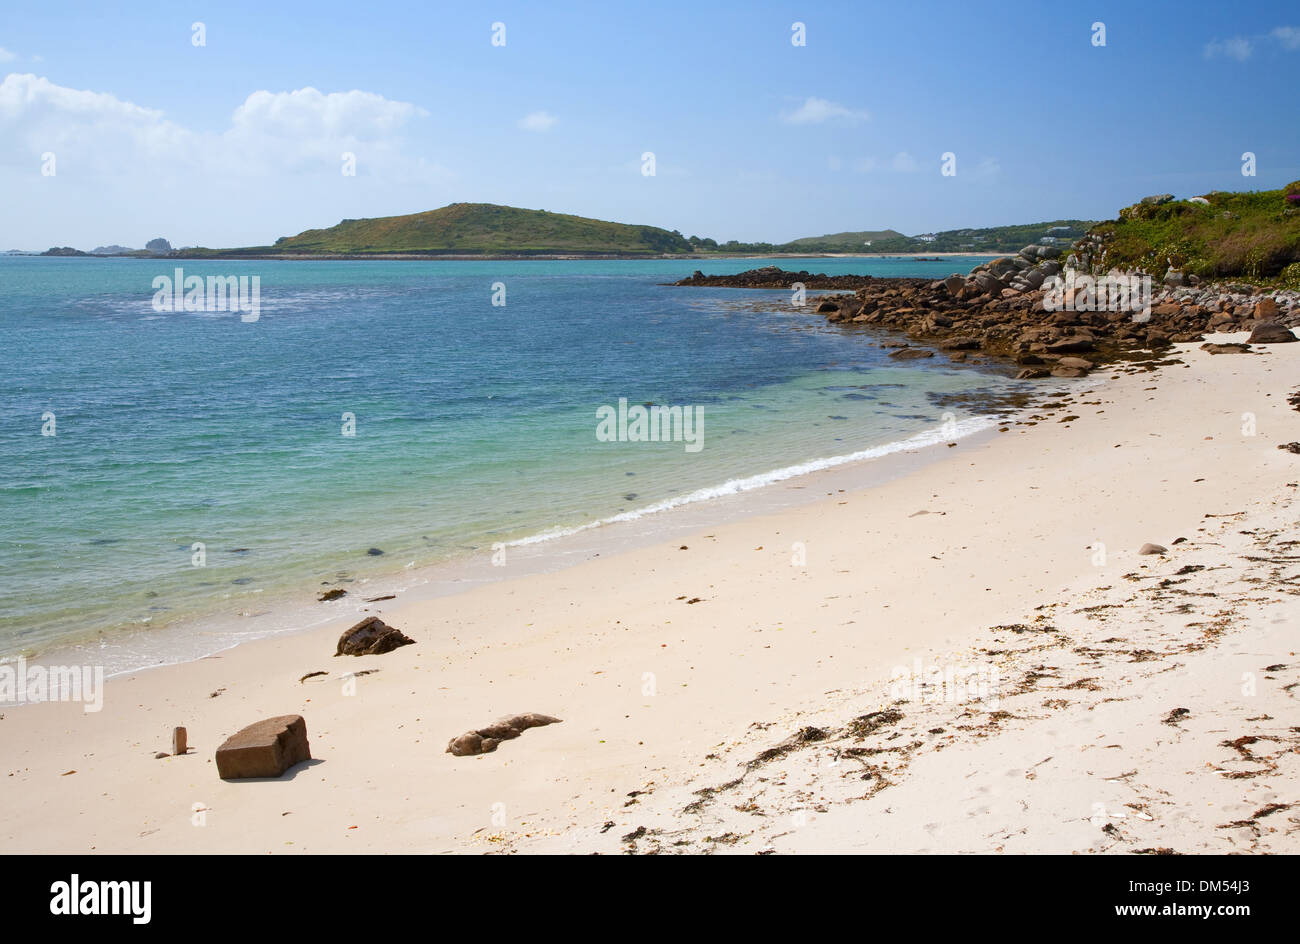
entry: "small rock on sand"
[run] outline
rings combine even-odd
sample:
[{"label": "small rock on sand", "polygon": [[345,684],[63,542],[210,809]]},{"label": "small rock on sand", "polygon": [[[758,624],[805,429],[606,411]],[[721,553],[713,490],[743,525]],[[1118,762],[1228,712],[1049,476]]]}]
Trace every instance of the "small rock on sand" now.
[{"label": "small rock on sand", "polygon": [[1161,555],[1167,553],[1167,548],[1158,544],[1146,543],[1139,549],[1139,555]]},{"label": "small rock on sand", "polygon": [[528,712],[503,718],[484,728],[469,731],[449,741],[446,751],[456,756],[470,756],[494,751],[501,741],[517,738],[522,732],[528,728],[560,723],[561,719],[533,712]]},{"label": "small rock on sand", "polygon": [[413,640],[400,631],[390,626],[377,617],[372,616],[362,620],[344,632],[340,638],[335,655],[352,655],[356,656],[384,654],[402,646],[414,644]]}]

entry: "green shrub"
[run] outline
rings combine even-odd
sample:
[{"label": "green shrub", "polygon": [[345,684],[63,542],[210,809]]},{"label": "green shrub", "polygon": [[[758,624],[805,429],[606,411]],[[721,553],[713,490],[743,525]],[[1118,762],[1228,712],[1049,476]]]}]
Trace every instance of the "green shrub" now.
[{"label": "green shrub", "polygon": [[[1175,201],[1158,206],[1139,204],[1122,209],[1119,220],[1100,224],[1091,231],[1104,239],[1102,265],[1143,270],[1159,276],[1171,265],[1206,278],[1272,279],[1280,274],[1284,268],[1300,261],[1300,210],[1284,207],[1282,190],[1240,193],[1213,192],[1207,196],[1212,205]],[[1286,189],[1300,191],[1300,180]]]}]

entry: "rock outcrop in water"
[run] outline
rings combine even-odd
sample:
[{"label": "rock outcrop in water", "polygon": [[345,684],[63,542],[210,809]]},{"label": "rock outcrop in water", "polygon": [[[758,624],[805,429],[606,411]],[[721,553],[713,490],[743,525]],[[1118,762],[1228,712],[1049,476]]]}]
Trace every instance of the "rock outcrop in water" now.
[{"label": "rock outcrop in water", "polygon": [[1152,284],[1149,311],[1112,310],[1089,291],[1073,286],[1064,290],[1052,280],[1064,277],[1057,247],[1029,246],[1013,257],[1004,257],[976,267],[966,276],[956,274],[940,280],[859,276],[820,277],[768,267],[730,276],[692,276],[676,285],[727,285],[788,290],[797,281],[809,287],[854,288],[853,293],[824,296],[808,302],[832,323],[880,328],[905,333],[911,342],[945,350],[953,360],[964,360],[968,352],[1008,359],[1022,366],[1021,377],[1079,377],[1098,364],[1151,356],[1174,343],[1201,341],[1204,333],[1258,330],[1251,342],[1274,343],[1297,339],[1289,329],[1300,322],[1300,292],[1266,290],[1239,284],[1210,285]]},{"label": "rock outcrop in water", "polygon": [[789,288],[796,283],[802,283],[806,289],[857,289],[876,281],[872,276],[844,275],[830,276],[823,273],[814,274],[805,270],[797,272],[787,271],[775,266],[768,266],[732,275],[706,275],[698,269],[688,278],[671,284],[679,286],[737,287],[744,288],[769,288],[774,289]]}]

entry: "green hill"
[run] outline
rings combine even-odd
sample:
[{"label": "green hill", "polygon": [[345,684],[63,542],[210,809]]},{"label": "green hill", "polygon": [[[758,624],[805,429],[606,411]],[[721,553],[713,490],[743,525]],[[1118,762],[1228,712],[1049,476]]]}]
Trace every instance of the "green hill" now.
[{"label": "green hill", "polygon": [[966,228],[873,242],[871,252],[946,252],[1013,253],[1028,244],[1054,240],[1064,247],[1086,233],[1095,221],[1075,220],[1056,220],[1036,223],[983,228]]},{"label": "green hill", "polygon": [[682,234],[655,227],[616,223],[563,214],[488,204],[457,203],[435,210],[402,216],[347,220],[326,229],[314,229],[275,241],[274,253],[329,254],[448,253],[453,254],[542,254],[559,253],[660,254],[692,251]]},{"label": "green hill", "polygon": [[836,247],[848,250],[862,250],[865,244],[887,239],[900,239],[905,238],[902,233],[890,229],[882,231],[843,232],[814,237],[806,237],[794,240],[787,244],[791,248],[818,247]]},{"label": "green hill", "polygon": [[1171,267],[1206,278],[1240,277],[1250,279],[1272,279],[1280,276],[1288,283],[1300,284],[1300,200],[1288,200],[1288,196],[1300,194],[1300,180],[1281,190],[1246,192],[1212,192],[1190,200],[1152,198],[1121,210],[1118,220],[1099,223],[1091,232],[1102,239],[1102,250],[1095,264],[1105,267],[1140,268],[1159,278]]}]

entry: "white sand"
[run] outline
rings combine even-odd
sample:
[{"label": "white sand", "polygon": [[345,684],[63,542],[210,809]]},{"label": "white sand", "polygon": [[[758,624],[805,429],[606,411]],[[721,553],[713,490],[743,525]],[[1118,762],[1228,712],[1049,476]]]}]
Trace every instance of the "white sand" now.
[{"label": "white sand", "polygon": [[[75,703],[6,709],[0,728],[3,847],[9,852],[650,851],[1040,851],[1300,849],[1300,807],[1258,813],[1297,800],[1296,578],[1300,571],[1289,537],[1300,458],[1275,447],[1300,438],[1300,416],[1285,399],[1300,383],[1300,344],[1259,347],[1260,354],[1214,356],[1180,345],[1186,365],[1118,376],[1044,419],[874,489],[720,527],[696,536],[421,603],[388,602],[371,608],[420,642],[380,657],[332,658],[339,626],[247,644],[213,658],[110,680],[102,713],[87,714]],[[218,780],[212,752],[228,734],[267,715],[303,713],[316,760],[276,782]],[[841,731],[850,719],[891,706],[890,673],[920,658],[923,665],[998,665],[998,704],[951,702],[894,705],[903,717],[861,740]],[[522,710],[558,715],[565,723],[528,731],[488,756],[457,758],[443,752],[449,737]],[[738,785],[704,797],[693,791],[734,781],[749,760],[807,724],[832,733],[751,770]],[[192,754],[158,760],[174,724],[188,726]],[[342,672],[378,667],[347,695]],[[1000,624],[1051,625],[1053,632],[990,630]],[[1165,558],[1135,554],[1149,540],[1171,548]],[[1253,413],[1258,435],[1242,435],[1243,413]],[[1181,706],[1190,712],[1174,725],[1161,720]],[[792,565],[796,542],[806,548],[806,564]],[[330,675],[300,683],[299,676],[321,668]],[[1257,694],[1240,694],[1249,671]],[[1153,591],[1161,578],[1188,581]],[[1207,569],[1174,577],[1188,563]]]}]

